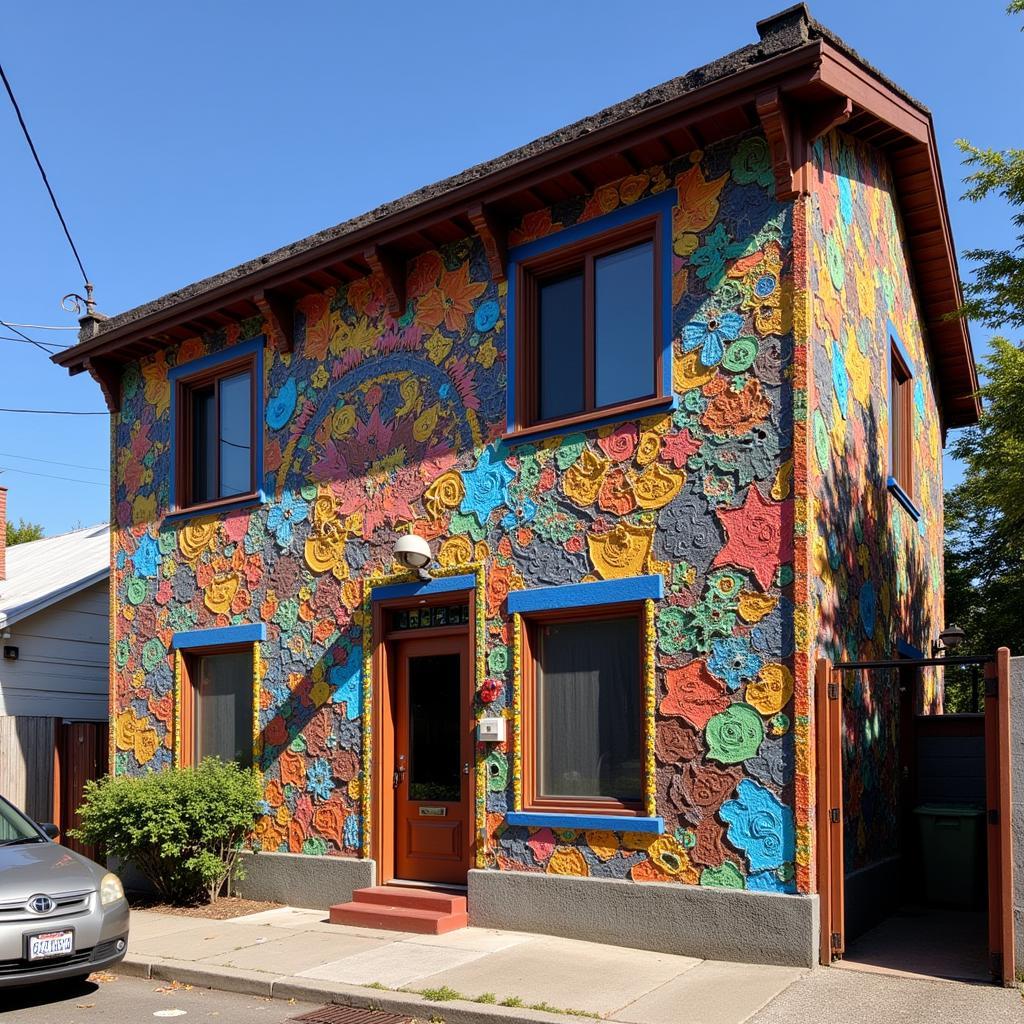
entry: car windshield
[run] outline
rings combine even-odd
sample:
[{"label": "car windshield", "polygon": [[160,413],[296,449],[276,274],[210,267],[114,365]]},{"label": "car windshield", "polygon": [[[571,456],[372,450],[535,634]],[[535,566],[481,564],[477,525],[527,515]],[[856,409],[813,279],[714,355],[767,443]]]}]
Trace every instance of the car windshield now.
[{"label": "car windshield", "polygon": [[5,801],[0,798],[0,846],[11,845],[18,843],[42,841],[39,833],[26,817]]}]

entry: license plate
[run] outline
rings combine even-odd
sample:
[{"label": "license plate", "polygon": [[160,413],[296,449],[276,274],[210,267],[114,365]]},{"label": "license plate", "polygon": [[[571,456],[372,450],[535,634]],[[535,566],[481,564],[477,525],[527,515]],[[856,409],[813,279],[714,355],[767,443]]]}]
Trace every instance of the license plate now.
[{"label": "license plate", "polygon": [[73,954],[74,948],[73,931],[66,930],[46,933],[30,936],[28,940],[28,960],[36,960]]}]

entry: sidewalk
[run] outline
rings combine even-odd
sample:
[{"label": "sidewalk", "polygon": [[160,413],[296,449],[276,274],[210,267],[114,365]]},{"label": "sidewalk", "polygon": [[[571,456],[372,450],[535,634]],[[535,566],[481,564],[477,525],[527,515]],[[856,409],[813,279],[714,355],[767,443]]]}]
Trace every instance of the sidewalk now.
[{"label": "sidewalk", "polygon": [[826,1020],[833,1024],[885,1024],[892,1022],[1023,1024],[1024,1003],[1018,990],[839,969],[800,969],[710,961],[539,935],[468,927],[439,937],[330,925],[323,912],[284,908],[222,922],[133,910],[129,952],[118,972],[268,997],[378,1009],[445,1024],[490,1024],[519,1021],[565,1024],[568,1014],[630,1024],[803,1024]]},{"label": "sidewalk", "polygon": [[546,936],[469,927],[437,937],[326,924],[323,912],[284,908],[226,921],[211,921],[143,911],[132,912],[129,952],[120,972],[255,994],[409,1013],[426,1020],[442,1018],[448,1024],[505,1021],[566,1022],[566,1011],[627,1024],[677,1024],[684,1006],[687,1020],[707,1024],[741,1024],[805,973],[800,969],[708,961]]}]

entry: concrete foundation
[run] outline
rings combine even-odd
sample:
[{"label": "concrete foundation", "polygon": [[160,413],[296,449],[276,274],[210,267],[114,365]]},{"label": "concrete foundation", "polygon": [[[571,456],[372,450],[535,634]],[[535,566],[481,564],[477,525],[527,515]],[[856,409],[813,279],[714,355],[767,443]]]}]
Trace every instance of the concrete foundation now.
[{"label": "concrete foundation", "polygon": [[513,872],[475,870],[468,872],[470,925],[541,933],[701,958],[813,968],[817,961],[819,911],[817,897],[745,891],[663,883],[646,883]]},{"label": "concrete foundation", "polygon": [[325,909],[334,904],[351,901],[353,889],[375,885],[375,862],[371,860],[286,853],[246,853],[239,855],[245,871],[244,879],[235,879],[232,886],[234,894],[248,899],[272,901],[303,908]]}]

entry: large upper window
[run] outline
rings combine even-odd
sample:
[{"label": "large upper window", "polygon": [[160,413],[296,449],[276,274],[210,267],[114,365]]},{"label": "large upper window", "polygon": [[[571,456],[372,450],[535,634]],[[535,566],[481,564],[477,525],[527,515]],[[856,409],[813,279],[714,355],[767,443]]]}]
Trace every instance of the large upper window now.
[{"label": "large upper window", "polygon": [[254,359],[244,358],[177,381],[177,506],[181,508],[205,505],[222,500],[252,495],[255,490],[255,473]]},{"label": "large upper window", "polygon": [[530,619],[526,626],[527,653],[524,681],[526,800],[532,809],[575,812],[636,813],[642,804],[641,620],[638,614],[618,609],[583,617]]},{"label": "large upper window", "polygon": [[184,763],[198,763],[206,756],[216,756],[225,761],[235,761],[246,768],[252,765],[253,745],[253,662],[252,647],[246,646],[236,650],[203,652],[186,655],[182,722],[184,733],[181,754]]},{"label": "large upper window", "polygon": [[520,427],[569,422],[616,411],[656,397],[660,391],[659,219],[652,218],[598,235],[519,264],[517,327],[521,377],[518,381],[516,419]]},{"label": "large upper window", "polygon": [[890,406],[889,410],[890,432],[890,476],[910,501],[914,498],[913,478],[913,377],[896,343],[892,341],[890,360]]}]

